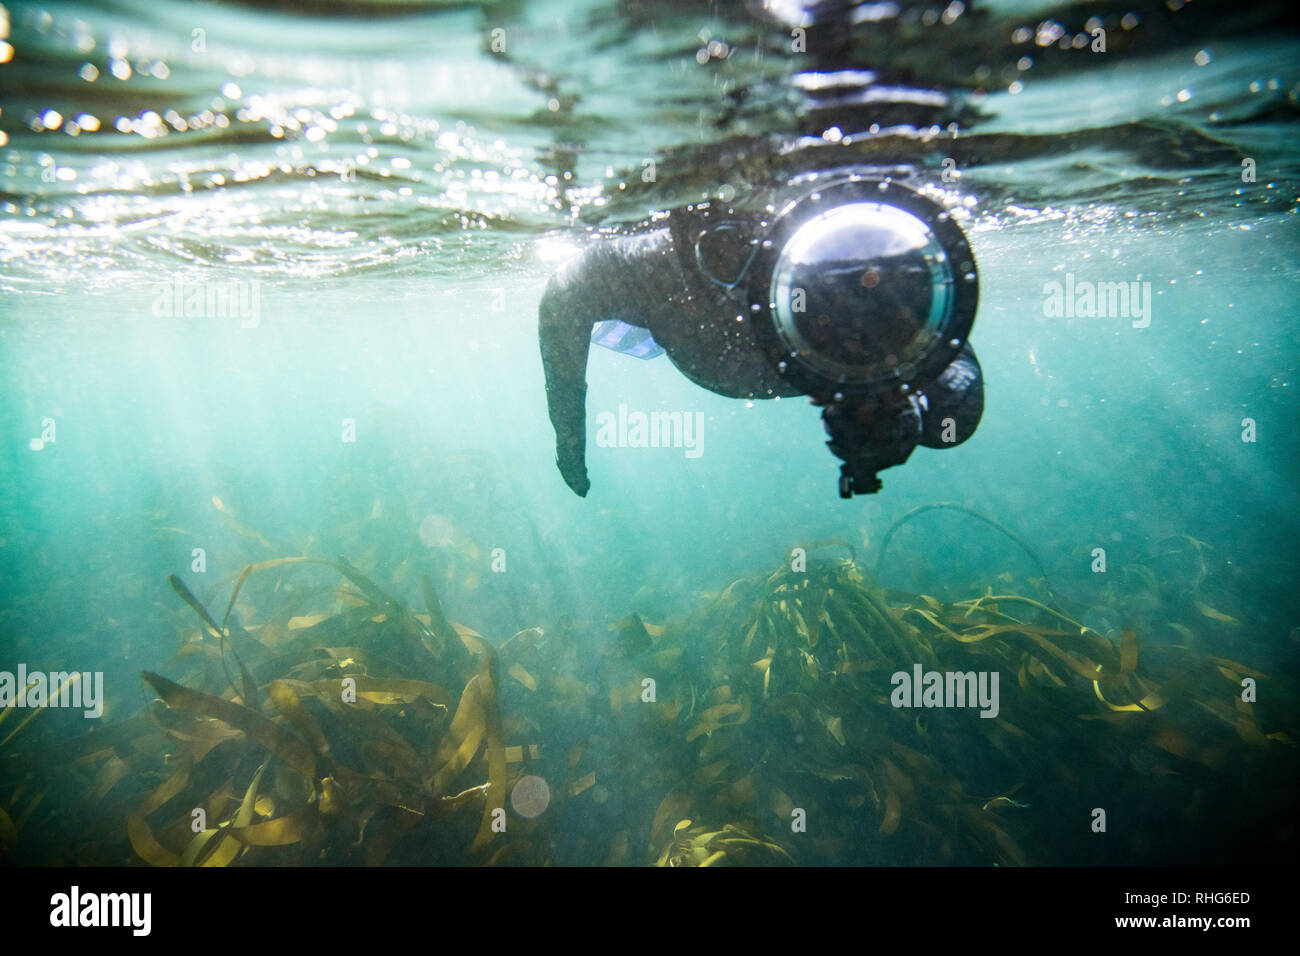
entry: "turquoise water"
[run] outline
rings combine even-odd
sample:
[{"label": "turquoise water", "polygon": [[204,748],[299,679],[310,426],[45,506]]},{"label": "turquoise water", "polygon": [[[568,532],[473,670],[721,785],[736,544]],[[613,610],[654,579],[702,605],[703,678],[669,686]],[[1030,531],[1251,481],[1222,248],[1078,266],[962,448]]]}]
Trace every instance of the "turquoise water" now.
[{"label": "turquoise water", "polygon": [[[7,62],[0,63],[0,665],[104,670],[109,718],[141,707],[140,670],[165,671],[191,622],[165,581],[174,572],[217,608],[245,563],[288,554],[343,555],[417,605],[420,573],[435,577],[448,615],[498,642],[532,625],[593,653],[627,612],[670,619],[738,577],[774,568],[795,544],[847,540],[869,567],[890,524],[919,504],[956,501],[1010,526],[1037,554],[1074,613],[1154,630],[1173,604],[1195,600],[1239,624],[1201,616],[1214,652],[1295,677],[1300,606],[1294,585],[1300,443],[1297,433],[1297,39],[1280,27],[1282,5],[1094,5],[1060,13],[1069,29],[1134,10],[1132,28],[1112,28],[1105,54],[1012,38],[1015,28],[1058,22],[1029,3],[977,5],[931,24],[923,4],[859,30],[853,56],[879,97],[861,106],[818,98],[815,63],[789,51],[789,29],[749,17],[739,5],[572,3],[243,7],[141,2],[7,4]],[[871,497],[840,501],[817,410],[805,400],[737,402],[693,386],[664,358],[645,362],[593,348],[588,371],[588,497],[573,496],[557,472],[536,335],[537,304],[548,276],[595,229],[708,196],[741,194],[775,175],[842,161],[906,163],[927,172],[934,194],[958,212],[980,265],[981,303],[972,338],[986,375],[987,410],[977,436],[954,451],[919,450]],[[1017,544],[962,513],[934,511],[900,528],[877,575],[881,585],[956,599],[1037,570]],[[598,447],[595,416],[620,407],[702,414],[702,450]],[[1072,274],[1077,281],[1151,283],[1149,326],[1123,317],[1050,316],[1044,286]],[[1158,601],[1116,609],[1110,583],[1139,561],[1158,572]],[[224,283],[247,300],[248,312],[173,307]],[[1206,543],[1209,565],[1198,570],[1176,534]],[[1094,574],[1094,548],[1107,550],[1107,574]],[[494,548],[505,549],[506,573],[489,568]],[[193,574],[194,547],[205,549],[206,571]]]}]

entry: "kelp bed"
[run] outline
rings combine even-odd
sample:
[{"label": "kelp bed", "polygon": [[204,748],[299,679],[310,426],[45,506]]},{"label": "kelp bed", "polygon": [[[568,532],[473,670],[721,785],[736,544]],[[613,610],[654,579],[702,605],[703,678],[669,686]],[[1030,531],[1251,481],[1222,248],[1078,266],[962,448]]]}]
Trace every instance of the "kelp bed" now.
[{"label": "kelp bed", "polygon": [[[238,577],[220,621],[175,576],[170,581],[201,627],[174,661],[176,680],[146,671],[147,711],[63,746],[59,757],[82,793],[78,813],[112,831],[86,841],[85,862],[116,862],[109,847],[124,835],[136,860],[158,865],[460,864],[966,864],[1230,862],[1236,846],[1294,846],[1295,693],[1287,683],[1232,660],[1145,640],[1131,630],[1105,637],[1041,600],[1008,592],[954,602],[878,589],[851,556],[816,560],[735,581],[697,612],[659,626],[630,614],[599,637],[605,650],[590,654],[569,637],[531,628],[496,646],[469,628],[447,621],[428,577],[423,580],[424,613],[415,613],[347,562],[291,558],[253,564]],[[922,670],[999,673],[999,713],[986,719],[977,708],[894,707],[891,674]],[[295,588],[292,576],[327,570],[337,583]],[[1258,704],[1242,701],[1243,678],[1257,681]],[[1093,830],[1098,807],[1106,813],[1105,833]]]}]

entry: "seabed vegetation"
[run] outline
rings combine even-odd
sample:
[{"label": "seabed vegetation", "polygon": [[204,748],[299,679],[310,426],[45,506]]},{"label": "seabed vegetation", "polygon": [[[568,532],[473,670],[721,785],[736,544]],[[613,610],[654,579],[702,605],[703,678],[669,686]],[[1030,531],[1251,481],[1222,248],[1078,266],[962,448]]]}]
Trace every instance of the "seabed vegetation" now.
[{"label": "seabed vegetation", "polygon": [[[422,611],[413,610],[347,561],[294,557],[253,563],[223,586],[230,594],[216,613],[174,575],[170,586],[193,613],[187,639],[165,674],[142,673],[145,709],[58,746],[56,766],[76,797],[49,826],[65,836],[75,830],[77,861],[166,866],[448,864],[602,865],[937,864],[976,865],[1233,862],[1295,846],[1296,695],[1288,680],[1203,649],[1211,644],[1177,619],[1156,636],[1125,628],[1102,634],[1060,609],[1044,581],[1013,583],[959,601],[878,588],[848,545],[821,543],[769,571],[735,580],[694,609],[656,625],[631,612],[591,641],[534,626],[499,644],[446,617],[430,576],[420,582]],[[892,674],[921,672],[999,674],[1001,690],[995,716],[971,707],[894,706]],[[0,790],[0,854],[12,849],[41,804],[33,775]],[[0,758],[40,711],[19,718],[0,710]],[[1187,594],[1189,620],[1217,628],[1236,621]]]}]

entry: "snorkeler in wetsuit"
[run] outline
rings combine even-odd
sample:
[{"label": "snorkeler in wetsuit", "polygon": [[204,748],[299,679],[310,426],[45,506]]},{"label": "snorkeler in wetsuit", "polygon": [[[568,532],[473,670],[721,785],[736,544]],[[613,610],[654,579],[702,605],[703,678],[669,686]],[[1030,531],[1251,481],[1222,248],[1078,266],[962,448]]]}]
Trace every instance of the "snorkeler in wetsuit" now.
[{"label": "snorkeler in wetsuit", "polygon": [[879,491],[878,471],[904,463],[918,444],[941,449],[961,444],[974,433],[983,411],[982,372],[968,341],[978,296],[975,261],[964,236],[944,208],[898,182],[895,171],[850,166],[804,175],[733,205],[713,201],[687,206],[594,242],[550,280],[539,306],[539,333],[550,417],[556,433],[557,465],[567,485],[581,497],[590,489],[585,462],[586,363],[591,342],[647,359],[664,352],[688,379],[723,396],[750,399],[806,394],[821,408],[831,451],[843,461],[839,485],[841,497]]}]

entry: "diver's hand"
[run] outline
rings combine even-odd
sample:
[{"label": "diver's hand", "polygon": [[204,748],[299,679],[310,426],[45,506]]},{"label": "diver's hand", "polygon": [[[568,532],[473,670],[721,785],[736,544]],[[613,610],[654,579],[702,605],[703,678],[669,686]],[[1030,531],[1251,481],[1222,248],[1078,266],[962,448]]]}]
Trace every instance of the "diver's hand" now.
[{"label": "diver's hand", "polygon": [[557,456],[556,463],[566,484],[580,497],[586,497],[590,484],[583,455],[561,454]]}]

